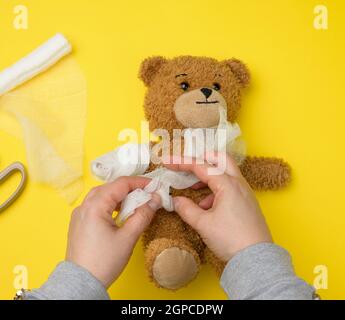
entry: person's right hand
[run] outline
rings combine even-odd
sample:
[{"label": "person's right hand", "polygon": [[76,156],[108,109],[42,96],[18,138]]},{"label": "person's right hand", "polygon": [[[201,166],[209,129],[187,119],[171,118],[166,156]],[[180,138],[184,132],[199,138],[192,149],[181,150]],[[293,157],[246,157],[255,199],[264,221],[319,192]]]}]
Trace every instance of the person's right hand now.
[{"label": "person's right hand", "polygon": [[[174,197],[175,211],[180,215],[182,219],[198,232],[207,246],[219,258],[224,261],[228,261],[239,251],[251,245],[263,242],[272,242],[271,235],[260,208],[253,192],[241,173],[233,159],[227,155],[225,173],[218,175],[210,175],[208,169],[214,167],[207,163],[197,164],[195,158],[191,161],[185,161],[182,159],[170,158],[163,161],[169,169],[181,171],[191,171],[205,184],[207,184],[213,193],[204,199],[197,205],[191,200],[185,197]],[[207,159],[216,164],[219,159],[220,154]],[[175,164],[179,162],[183,162],[180,164]]]}]

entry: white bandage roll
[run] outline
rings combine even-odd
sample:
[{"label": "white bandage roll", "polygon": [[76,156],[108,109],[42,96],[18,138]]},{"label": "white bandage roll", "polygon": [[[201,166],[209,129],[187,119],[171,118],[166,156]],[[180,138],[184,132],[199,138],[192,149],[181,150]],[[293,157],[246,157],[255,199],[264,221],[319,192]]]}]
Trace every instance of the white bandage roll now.
[{"label": "white bandage roll", "polygon": [[61,34],[57,34],[31,53],[17,62],[0,73],[0,96],[15,88],[44,71],[53,65],[66,55],[70,53],[72,49],[71,45],[65,37]]}]

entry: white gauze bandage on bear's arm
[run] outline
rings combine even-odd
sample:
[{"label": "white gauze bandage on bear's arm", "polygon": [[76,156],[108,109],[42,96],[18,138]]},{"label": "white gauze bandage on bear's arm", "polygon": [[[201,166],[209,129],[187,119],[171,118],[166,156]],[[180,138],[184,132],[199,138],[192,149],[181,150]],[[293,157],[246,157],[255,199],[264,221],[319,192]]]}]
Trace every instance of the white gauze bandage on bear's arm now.
[{"label": "white gauze bandage on bear's arm", "polygon": [[148,168],[150,163],[150,153],[149,144],[141,144],[127,143],[110,152],[103,155],[91,162],[91,170],[94,176],[102,181],[111,182],[122,176],[135,176],[144,174]]}]

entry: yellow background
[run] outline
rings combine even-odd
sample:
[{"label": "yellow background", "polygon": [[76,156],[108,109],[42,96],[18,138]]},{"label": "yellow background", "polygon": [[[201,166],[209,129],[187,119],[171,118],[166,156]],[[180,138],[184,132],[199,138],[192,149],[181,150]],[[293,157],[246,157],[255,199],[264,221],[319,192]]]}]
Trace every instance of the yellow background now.
[{"label": "yellow background", "polygon": [[[144,86],[137,78],[138,65],[146,57],[152,55],[164,55],[168,57],[185,54],[212,56],[221,59],[236,57],[247,63],[252,73],[252,84],[244,94],[242,112],[239,119],[250,154],[284,157],[293,167],[293,181],[285,191],[257,194],[276,241],[291,251],[297,273],[313,284],[315,265],[326,265],[329,273],[328,290],[318,290],[324,299],[345,298],[345,234],[344,175],[345,153],[344,149],[345,127],[344,68],[345,2],[341,0],[324,1],[300,0],[267,1],[241,0],[208,1],[176,0],[147,1],[91,0],[21,0],[29,8],[29,30],[15,30],[12,25],[14,17],[13,10],[18,1],[0,0],[0,69],[14,62],[57,32],[65,33],[74,46],[74,55],[86,75],[88,83],[88,116],[85,140],[85,164],[86,190],[98,183],[90,175],[88,167],[90,160],[120,144],[116,137],[122,128],[139,128],[143,113]],[[0,215],[0,299],[10,299],[13,295],[14,265],[26,265],[29,272],[29,287],[33,288],[41,285],[57,262],[64,258],[69,217],[72,209],[51,189],[29,182],[24,194],[14,205]],[[147,279],[143,264],[142,245],[138,245],[127,269],[109,291],[113,299],[139,298],[152,299],[164,298],[221,299],[225,297],[211,268],[204,267],[199,277],[188,287],[175,293],[157,289]],[[26,162],[24,145],[13,137],[0,131],[0,169],[16,160]],[[317,30],[313,28],[314,6],[321,3],[327,5],[329,12],[329,30]],[[0,187],[0,194],[9,193],[16,179]]]}]

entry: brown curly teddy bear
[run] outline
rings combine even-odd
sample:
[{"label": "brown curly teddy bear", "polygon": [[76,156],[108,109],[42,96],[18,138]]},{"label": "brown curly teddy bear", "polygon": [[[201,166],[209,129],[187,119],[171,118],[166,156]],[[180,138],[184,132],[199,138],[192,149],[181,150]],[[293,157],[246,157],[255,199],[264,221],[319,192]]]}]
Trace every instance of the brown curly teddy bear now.
[{"label": "brown curly teddy bear", "polygon": [[[152,131],[159,128],[164,128],[172,135],[173,129],[194,128],[207,128],[214,127],[219,122],[219,116],[217,104],[223,104],[227,109],[228,121],[233,122],[238,115],[241,103],[241,90],[249,84],[250,76],[247,67],[240,61],[236,59],[231,59],[220,62],[212,58],[187,56],[182,56],[170,59],[158,56],[147,58],[141,65],[139,76],[146,86],[147,90],[144,106],[146,118]],[[170,212],[160,209],[156,214],[152,223],[143,236],[146,266],[150,277],[157,286],[175,290],[188,284],[198,273],[202,263],[209,262],[220,275],[225,264],[216,257],[206,246],[199,235],[174,212]],[[290,167],[283,161],[276,158],[252,157],[246,157],[240,166],[242,173],[254,190],[275,190],[285,186],[290,181]],[[184,195],[198,202],[211,192],[208,188],[200,190],[188,189],[182,190],[172,190],[172,196]],[[148,172],[157,168],[157,164],[151,163]],[[199,103],[203,101],[208,103]]]}]

